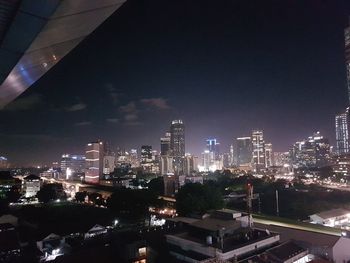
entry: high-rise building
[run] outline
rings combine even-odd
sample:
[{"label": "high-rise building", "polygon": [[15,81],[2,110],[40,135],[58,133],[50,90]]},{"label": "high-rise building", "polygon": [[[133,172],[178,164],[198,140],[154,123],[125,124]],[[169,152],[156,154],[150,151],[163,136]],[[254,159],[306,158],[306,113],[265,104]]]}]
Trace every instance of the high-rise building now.
[{"label": "high-rise building", "polygon": [[0,156],[0,168],[2,169],[7,168],[9,167],[8,160],[6,157],[2,156]]},{"label": "high-rise building", "polygon": [[273,165],[276,166],[283,166],[287,165],[287,166],[291,164],[290,155],[290,153],[288,152],[273,152]]},{"label": "high-rise building", "polygon": [[236,165],[235,158],[234,146],[232,144],[230,145],[229,158],[229,166],[231,167],[235,165]]},{"label": "high-rise building", "polygon": [[349,103],[350,101],[350,25],[344,30],[345,46],[345,61],[346,65],[347,79],[347,83],[348,91]]},{"label": "high-rise building", "polygon": [[103,173],[103,165],[104,149],[104,145],[102,142],[98,141],[99,142],[92,142],[87,144],[86,149],[85,159],[86,163],[85,180],[85,182],[94,184],[98,184],[99,182],[100,177],[102,177]]},{"label": "high-rise building", "polygon": [[266,168],[273,166],[273,157],[272,144],[270,143],[266,143],[265,146],[265,164]]},{"label": "high-rise building", "polygon": [[198,170],[198,157],[188,154],[186,154],[184,161],[184,173],[186,176],[190,176],[193,172],[197,172]]},{"label": "high-rise building", "polygon": [[160,152],[161,156],[171,155],[169,154],[171,154],[170,147],[170,143],[171,135],[168,131],[166,134],[165,132],[165,136],[161,138],[161,154]]},{"label": "high-rise building", "polygon": [[142,146],[141,147],[141,167],[142,167],[144,171],[148,172],[152,172],[153,160],[152,150],[152,146],[148,145],[144,145]]},{"label": "high-rise building", "polygon": [[215,160],[219,159],[220,155],[219,146],[220,145],[218,141],[216,140],[218,139],[213,138],[211,139],[207,139],[206,142],[206,146],[208,151],[213,153],[213,158],[214,156]]},{"label": "high-rise building", "polygon": [[184,124],[182,120],[173,120],[170,127],[170,145],[171,155],[174,159],[174,168],[175,174],[181,174],[183,171],[183,165],[185,153],[185,128]]},{"label": "high-rise building", "polygon": [[336,115],[335,119],[336,137],[337,155],[341,155],[349,153],[349,126],[350,122],[349,115],[349,107],[348,107],[345,112],[340,114]]},{"label": "high-rise building", "polygon": [[252,160],[252,148],[251,137],[240,137],[238,138],[237,139],[237,149],[236,153],[237,157],[237,165],[240,166],[250,164]]},{"label": "high-rise building", "polygon": [[252,163],[254,170],[258,172],[262,169],[265,168],[266,163],[265,160],[265,144],[262,130],[253,130],[252,135],[252,153],[253,155],[252,159]]},{"label": "high-rise building", "polygon": [[133,168],[135,167],[139,167],[140,165],[140,161],[139,161],[137,149],[131,149],[129,154],[131,167]]},{"label": "high-rise building", "polygon": [[82,173],[85,171],[85,167],[86,159],[84,155],[68,154],[66,153],[61,156],[61,161],[60,165],[61,171],[65,178],[66,180],[71,179],[71,176],[77,173]]},{"label": "high-rise building", "polygon": [[165,155],[160,157],[160,174],[162,175],[166,175],[174,172],[173,165],[173,157]]},{"label": "high-rise building", "polygon": [[292,162],[295,167],[322,167],[328,165],[330,160],[330,147],[329,140],[321,136],[320,132],[316,132],[312,136],[308,137],[308,139],[301,141],[295,143],[291,151]]},{"label": "high-rise building", "polygon": [[110,153],[110,154],[104,156],[103,159],[103,174],[108,175],[113,172],[116,167],[116,159],[115,155],[114,155]]}]

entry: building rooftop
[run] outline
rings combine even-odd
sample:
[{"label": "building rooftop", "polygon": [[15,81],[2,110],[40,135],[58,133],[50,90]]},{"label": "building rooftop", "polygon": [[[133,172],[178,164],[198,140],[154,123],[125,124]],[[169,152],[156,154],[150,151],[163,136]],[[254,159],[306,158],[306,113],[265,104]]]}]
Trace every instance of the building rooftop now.
[{"label": "building rooftop", "polygon": [[277,232],[280,234],[280,238],[281,242],[285,242],[291,240],[302,241],[303,244],[324,247],[333,247],[338,240],[339,240],[340,236],[320,233],[286,227],[279,226],[273,225],[269,225],[258,223],[254,223],[254,226],[263,229],[267,229],[270,231]]},{"label": "building rooftop", "polygon": [[334,209],[326,211],[324,211],[313,215],[319,216],[319,217],[324,219],[328,219],[336,217],[343,216],[349,214],[350,214],[350,211],[346,210],[347,209],[337,208],[339,209]]},{"label": "building rooftop", "polygon": [[307,250],[299,246],[293,242],[292,241],[288,241],[288,242],[282,244],[268,250],[266,252],[271,255],[275,258],[283,262],[284,262],[291,258],[295,257],[295,256],[304,252],[307,252]]},{"label": "building rooftop", "polygon": [[251,230],[248,235],[232,236],[228,236],[224,237],[223,244],[223,248],[220,248],[220,244],[214,242],[211,246],[207,244],[205,239],[204,238],[200,238],[192,235],[188,232],[184,232],[177,234],[173,235],[179,238],[198,243],[203,245],[204,246],[208,246],[218,248],[222,250],[224,254],[225,253],[229,251],[243,247],[265,239],[269,237],[278,236],[278,234],[273,232],[268,233],[268,232],[263,230],[257,229],[251,229]]},{"label": "building rooftop", "polygon": [[240,221],[232,220],[226,220],[209,217],[210,218],[205,218],[201,220],[196,221],[190,224],[192,226],[203,229],[211,231],[216,231],[224,229],[226,230],[231,229],[238,229],[241,227],[241,223]]},{"label": "building rooftop", "polygon": [[33,174],[31,174],[29,175],[25,177],[24,176],[24,180],[32,181],[35,180],[40,180],[40,177]]}]

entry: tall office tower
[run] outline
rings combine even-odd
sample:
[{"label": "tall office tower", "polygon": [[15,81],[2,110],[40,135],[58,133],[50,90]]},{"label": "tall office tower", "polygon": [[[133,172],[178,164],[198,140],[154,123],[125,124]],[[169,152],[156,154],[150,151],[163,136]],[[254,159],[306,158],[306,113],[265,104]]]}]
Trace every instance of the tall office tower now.
[{"label": "tall office tower", "polygon": [[200,170],[201,171],[209,171],[211,164],[211,162],[213,159],[212,153],[208,150],[205,150],[202,154],[202,164]]},{"label": "tall office tower", "polygon": [[193,173],[198,171],[198,157],[194,156],[190,154],[186,154],[184,161],[184,173],[186,176],[190,176]]},{"label": "tall office tower", "polygon": [[103,143],[98,141],[99,142],[92,142],[87,144],[85,158],[86,156],[85,162],[86,166],[84,167],[86,168],[85,175],[85,182],[87,183],[98,184],[99,182],[100,177],[102,177],[103,171],[103,165],[104,149],[104,145]]},{"label": "tall office tower", "polygon": [[2,169],[7,168],[9,167],[8,163],[8,159],[6,157],[2,156],[0,156],[0,168]]},{"label": "tall office tower", "polygon": [[170,150],[170,143],[171,135],[168,131],[166,134],[165,132],[165,136],[161,138],[161,154],[160,152],[161,156],[163,156],[170,155],[171,151]]},{"label": "tall office tower", "polygon": [[139,161],[137,149],[131,149],[130,152],[130,157],[129,155],[130,161],[130,163],[132,168],[137,167],[141,166],[140,165],[140,161]]},{"label": "tall office tower", "polygon": [[108,153],[110,154],[104,156],[103,159],[103,174],[105,175],[109,175],[114,172],[114,170],[116,167],[116,157],[112,153]]},{"label": "tall office tower", "polygon": [[251,138],[249,137],[240,137],[238,138],[237,139],[237,152],[236,150],[237,158],[237,165],[239,166],[243,166],[250,165],[252,160],[252,147]]},{"label": "tall office tower", "polygon": [[273,165],[276,166],[289,166],[291,163],[290,153],[288,152],[273,152]]},{"label": "tall office tower", "polygon": [[230,145],[229,158],[229,166],[231,166],[231,167],[235,165],[236,164],[235,159],[234,150],[234,146],[232,145]]},{"label": "tall office tower", "polygon": [[345,42],[345,62],[346,64],[347,80],[348,93],[349,99],[349,103],[350,101],[350,26],[346,28],[345,28],[344,32]]},{"label": "tall office tower", "polygon": [[344,113],[336,115],[335,119],[336,137],[337,155],[341,155],[349,153],[349,126],[350,122],[349,115],[349,106]]},{"label": "tall office tower", "polygon": [[311,136],[307,139],[299,142],[296,142],[293,146],[291,155],[293,164],[296,167],[322,167],[328,165],[330,160],[330,145],[328,139],[321,136],[320,132],[316,132]]},{"label": "tall office tower", "polygon": [[223,154],[222,155],[222,160],[223,166],[224,168],[228,168],[231,167],[230,154],[231,153],[225,153]]},{"label": "tall office tower", "polygon": [[143,145],[142,147],[141,145],[141,167],[142,167],[144,171],[148,172],[152,172],[153,159],[152,156],[152,146],[147,145]]},{"label": "tall office tower", "polygon": [[84,155],[67,154],[63,154],[61,157],[61,161],[60,165],[61,171],[63,175],[66,180],[71,179],[72,175],[76,174],[77,173],[81,173],[85,171],[85,167],[86,159]]},{"label": "tall office tower", "polygon": [[272,144],[270,143],[266,143],[265,146],[265,164],[266,168],[273,166],[273,157]]},{"label": "tall office tower", "polygon": [[252,135],[252,153],[253,155],[252,162],[254,170],[257,172],[261,171],[261,169],[265,168],[265,144],[263,136],[263,131],[261,130],[253,130]]},{"label": "tall office tower", "polygon": [[182,120],[173,120],[170,127],[170,145],[171,155],[174,159],[174,170],[176,175],[181,174],[183,171],[183,164],[185,153],[185,128],[184,124]]},{"label": "tall office tower", "polygon": [[220,155],[219,146],[220,145],[217,141],[217,139],[213,138],[211,139],[207,139],[206,142],[206,146],[208,151],[209,149],[209,152],[213,153],[213,155],[215,159],[215,160],[219,159]]},{"label": "tall office tower", "polygon": [[171,156],[165,155],[160,157],[160,174],[162,175],[166,175],[170,173],[174,174],[173,163],[173,158]]}]

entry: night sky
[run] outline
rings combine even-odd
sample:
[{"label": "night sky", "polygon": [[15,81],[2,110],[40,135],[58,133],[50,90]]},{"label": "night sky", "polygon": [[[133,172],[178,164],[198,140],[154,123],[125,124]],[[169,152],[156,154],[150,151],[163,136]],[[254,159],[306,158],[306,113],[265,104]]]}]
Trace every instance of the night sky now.
[{"label": "night sky", "polygon": [[122,7],[91,35],[34,85],[0,112],[0,154],[8,157],[10,162],[16,164],[44,164],[59,160],[62,153],[83,153],[86,142],[100,139],[108,141],[112,147],[138,148],[145,143],[159,149],[159,139],[168,129],[172,119],[179,118],[184,120],[186,127],[186,151],[199,155],[205,147],[205,138],[216,137],[222,144],[221,148],[224,152],[236,137],[249,135],[253,128],[264,129],[265,140],[272,143],[275,151],[285,151],[294,142],[310,135],[318,129],[334,143],[334,115],[347,107],[346,78],[344,59],[344,41],[343,30],[347,25],[350,12],[350,0],[308,0],[242,1],[228,0],[207,1],[181,0],[174,1],[154,0],[128,0]]}]

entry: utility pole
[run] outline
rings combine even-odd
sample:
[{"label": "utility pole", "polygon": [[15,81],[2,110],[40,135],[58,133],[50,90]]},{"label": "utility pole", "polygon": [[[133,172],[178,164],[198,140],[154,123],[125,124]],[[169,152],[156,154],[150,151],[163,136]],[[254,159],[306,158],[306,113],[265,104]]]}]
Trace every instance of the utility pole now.
[{"label": "utility pole", "polygon": [[278,190],[276,190],[276,213],[278,217],[279,215],[279,199]]},{"label": "utility pole", "polygon": [[253,222],[252,221],[252,205],[253,191],[253,187],[249,182],[247,185],[247,198],[246,196],[247,203],[248,219],[248,226],[251,227]]}]

